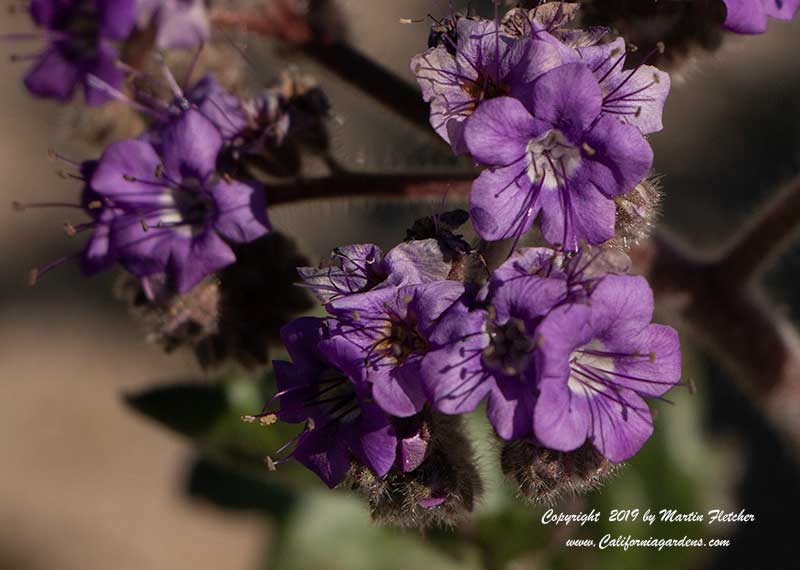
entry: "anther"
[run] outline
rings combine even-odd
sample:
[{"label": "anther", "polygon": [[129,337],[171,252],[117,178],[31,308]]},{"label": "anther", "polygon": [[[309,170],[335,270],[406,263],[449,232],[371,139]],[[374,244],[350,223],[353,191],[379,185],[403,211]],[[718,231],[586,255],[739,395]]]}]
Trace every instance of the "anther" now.
[{"label": "anther", "polygon": [[148,232],[149,231],[149,227],[145,219],[143,217],[140,221],[141,226],[144,232]]},{"label": "anther", "polygon": [[268,456],[264,458],[264,462],[268,471],[272,472],[276,471],[276,465],[274,461],[273,461],[271,457]]},{"label": "anther", "polygon": [[584,142],[582,145],[582,149],[590,156],[594,156],[595,155],[597,151],[591,147],[588,143]]},{"label": "anther", "polygon": [[127,174],[123,174],[123,179],[129,182],[135,182],[136,180],[136,178]]},{"label": "anther", "polygon": [[69,222],[64,222],[63,226],[64,232],[68,237],[74,237],[77,233],[77,229]]},{"label": "anther", "polygon": [[665,52],[665,46],[664,42],[660,41],[656,43],[656,50],[657,48],[659,54],[664,54]]},{"label": "anther", "polygon": [[87,206],[89,210],[94,210],[102,208],[102,202],[99,200],[94,200],[89,202]]},{"label": "anther", "polygon": [[34,268],[29,271],[28,278],[28,285],[31,287],[35,286],[38,280],[39,274],[39,270],[38,268]]},{"label": "anther", "polygon": [[649,354],[649,360],[651,363],[655,363],[656,361],[656,353],[653,351],[652,350]]}]

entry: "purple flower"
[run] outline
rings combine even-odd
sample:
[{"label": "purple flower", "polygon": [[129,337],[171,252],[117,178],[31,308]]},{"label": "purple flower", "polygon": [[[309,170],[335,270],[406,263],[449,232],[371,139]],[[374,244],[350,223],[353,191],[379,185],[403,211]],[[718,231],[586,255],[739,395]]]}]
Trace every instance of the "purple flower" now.
[{"label": "purple flower", "polygon": [[478,163],[489,166],[473,184],[470,199],[472,221],[481,238],[494,240],[520,236],[529,230],[540,211],[543,237],[550,243],[573,251],[581,240],[594,244],[602,243],[614,235],[615,207],[613,197],[630,190],[645,177],[652,164],[652,152],[646,140],[637,129],[602,113],[602,93],[595,77],[586,65],[574,62],[549,71],[536,80],[522,100],[504,97],[484,102],[466,123],[464,137],[470,153]]},{"label": "purple flower", "polygon": [[537,328],[538,395],[533,413],[535,437],[543,446],[560,451],[571,451],[590,441],[599,452],[613,462],[621,462],[633,456],[651,435],[653,429],[650,411],[643,398],[658,398],[679,382],[681,371],[680,347],[676,331],[669,327],[650,323],[653,310],[652,292],[643,277],[610,275],[603,278],[592,291],[589,304],[566,304],[551,311]]},{"label": "purple flower", "polygon": [[339,298],[329,304],[328,309],[337,319],[330,319],[331,338],[321,343],[320,351],[357,382],[370,382],[375,400],[382,409],[393,416],[408,417],[421,411],[425,402],[425,397],[420,380],[420,362],[428,347],[428,337],[439,316],[465,292],[463,284],[453,281],[436,282],[398,287],[384,287],[360,294]]},{"label": "purple flower", "polygon": [[372,402],[369,385],[353,381],[331,362],[318,347],[325,337],[324,320],[305,316],[292,322],[281,328],[281,337],[292,359],[292,363],[280,361],[273,362],[276,380],[279,391],[271,401],[280,400],[280,410],[273,415],[265,412],[259,415],[264,418],[276,417],[282,421],[294,423],[306,422],[306,427],[298,436],[278,451],[279,455],[294,443],[294,448],[289,455],[271,463],[275,465],[294,458],[319,476],[331,489],[343,480],[350,466],[351,454],[382,478],[391,469],[397,458],[398,438],[388,416]]},{"label": "purple flower", "polygon": [[50,42],[24,80],[26,86],[31,93],[40,97],[53,98],[62,102],[71,99],[78,84],[83,86],[86,102],[90,105],[99,105],[110,99],[107,93],[94,87],[89,80],[90,76],[96,76],[115,88],[122,84],[124,74],[116,65],[118,54],[111,42],[126,39],[135,22],[135,0],[32,0],[30,7],[31,16],[37,26],[45,30],[45,36]]},{"label": "purple flower", "polygon": [[206,276],[234,262],[234,253],[226,242],[241,243],[252,241],[270,231],[263,189],[258,184],[219,179],[215,171],[217,156],[222,144],[220,132],[197,111],[189,110],[164,131],[159,152],[148,142],[141,140],[120,141],[109,146],[100,159],[90,179],[90,187],[102,203],[101,222],[89,245],[100,249],[101,242],[109,249],[106,255],[116,259],[138,278],[166,274],[179,292],[186,292]]},{"label": "purple flower", "polygon": [[532,432],[537,378],[534,358],[537,339],[537,327],[544,317],[554,306],[565,301],[568,292],[566,275],[557,268],[553,251],[537,248],[514,257],[495,272],[480,307],[472,309],[465,301],[457,303],[443,315],[429,336],[430,351],[423,357],[420,368],[425,392],[433,407],[446,414],[459,414],[473,411],[483,399],[487,398],[487,414],[496,432],[505,440],[527,436]]},{"label": "purple flower", "polygon": [[210,37],[210,23],[205,0],[138,0],[138,17],[139,27],[146,28],[152,24],[156,31],[156,45],[161,49],[182,48],[191,48],[201,45]]},{"label": "purple flower", "polygon": [[452,46],[447,43],[452,41],[448,35],[442,36],[444,44],[428,50],[412,58],[411,68],[422,90],[424,100],[431,103],[430,123],[438,134],[459,154],[467,152],[463,137],[464,121],[484,102],[493,98],[508,95],[514,96],[522,92],[529,83],[544,72],[561,64],[561,59],[557,49],[548,43],[525,38],[515,38],[503,32],[493,21],[462,19],[457,20],[457,45]]},{"label": "purple flower", "polygon": [[744,34],[757,34],[765,32],[767,28],[767,21],[769,17],[785,21],[791,21],[800,7],[800,0],[724,0],[727,10],[726,18],[723,25],[727,30]]}]

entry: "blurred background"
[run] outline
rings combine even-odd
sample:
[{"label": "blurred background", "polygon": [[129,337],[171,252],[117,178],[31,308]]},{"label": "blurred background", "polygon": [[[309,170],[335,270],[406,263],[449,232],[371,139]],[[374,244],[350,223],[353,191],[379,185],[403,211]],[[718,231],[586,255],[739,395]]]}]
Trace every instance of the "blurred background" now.
[{"label": "blurred background", "polygon": [[[718,508],[755,513],[755,523],[736,525],[601,523],[580,528],[546,527],[539,522],[544,509],[522,505],[497,471],[488,426],[477,416],[470,427],[478,441],[488,491],[472,522],[456,532],[417,533],[372,527],[365,506],[345,492],[328,493],[321,483],[290,467],[279,476],[229,467],[218,450],[253,446],[266,451],[282,437],[237,424],[238,415],[260,408],[260,389],[241,373],[227,371],[221,393],[229,416],[211,429],[173,424],[169,430],[125,406],[124,396],[179,379],[211,380],[185,351],[167,355],[149,343],[112,293],[114,274],[87,280],[70,264],[47,275],[35,288],[25,287],[29,268],[77,250],[78,244],[63,236],[64,211],[41,210],[18,213],[0,207],[0,568],[15,570],[214,568],[246,569],[565,568],[791,568],[800,554],[792,520],[800,510],[800,473],[795,453],[740,385],[684,334],[684,376],[698,387],[694,394],[676,389],[674,406],[659,405],[655,436],[621,473],[599,491],[555,506],[559,511],[623,508],[673,508],[686,512]],[[727,38],[719,51],[704,53],[675,80],[665,112],[665,130],[650,137],[665,190],[662,224],[698,251],[711,250],[731,236],[752,211],[800,169],[800,21],[790,24],[773,23],[767,35]],[[99,152],[81,134],[91,120],[72,108],[31,99],[20,82],[26,66],[3,57],[0,64],[0,194],[5,203],[74,200],[80,183],[58,177],[59,165],[47,160],[49,147],[79,160]],[[250,60],[243,73],[252,84],[269,83],[288,62],[318,76],[334,105],[333,147],[342,164],[365,171],[446,170],[457,165],[436,143],[300,56],[291,57],[258,39],[243,46]],[[270,210],[275,225],[295,237],[305,254],[318,260],[333,246],[362,240],[391,246],[416,216],[429,214],[434,204],[364,201],[313,203]],[[351,0],[339,2],[354,45],[412,82],[406,62],[426,45],[427,25],[399,25],[399,18],[421,18],[434,8],[427,1],[377,2]],[[599,537],[606,533],[636,536],[731,538],[727,549],[610,550],[567,550],[562,543],[568,537]],[[800,317],[800,248],[793,248],[764,278],[768,293],[789,314]],[[28,28],[25,14],[0,18],[0,35]],[[175,400],[171,413],[192,415],[195,399]],[[18,45],[4,42],[8,56]]]}]

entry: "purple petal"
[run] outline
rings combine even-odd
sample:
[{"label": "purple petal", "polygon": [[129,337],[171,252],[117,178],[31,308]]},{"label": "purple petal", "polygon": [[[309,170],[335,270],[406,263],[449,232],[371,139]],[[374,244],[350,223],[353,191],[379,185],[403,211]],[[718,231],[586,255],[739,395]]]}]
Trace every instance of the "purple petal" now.
[{"label": "purple petal", "polygon": [[374,373],[370,370],[368,377],[373,387],[373,395],[376,402],[385,412],[398,417],[410,417],[421,411],[425,402],[425,397],[420,378],[419,359],[413,359],[400,365],[385,363],[385,367],[392,366],[392,369]]},{"label": "purple petal", "polygon": [[228,240],[238,243],[245,243],[255,240],[272,230],[267,215],[267,207],[264,189],[260,184],[255,182],[247,183],[232,180],[219,182],[211,191],[217,210],[214,226],[215,230]]},{"label": "purple petal", "polygon": [[759,34],[765,32],[767,28],[767,15],[764,3],[760,0],[723,0],[727,8],[727,14],[723,26],[725,29],[739,33],[746,34]]},{"label": "purple petal", "polygon": [[[117,252],[120,258],[120,262],[133,274],[138,277],[144,277],[165,272],[169,261],[175,236],[171,229],[156,227],[160,219],[156,216],[146,216],[124,215],[113,219],[110,230],[110,249]],[[149,230],[145,231],[144,225],[150,226]]]},{"label": "purple petal", "polygon": [[395,463],[398,443],[397,437],[388,417],[381,409],[374,405],[361,403],[361,415],[355,428],[358,434],[354,451],[364,463],[374,471],[380,477],[384,477]]},{"label": "purple petal", "polygon": [[646,403],[637,395],[627,390],[620,390],[615,392],[594,395],[587,403],[591,406],[594,419],[593,431],[591,435],[592,443],[603,456],[616,463],[629,459],[638,452],[653,433],[652,417]]},{"label": "purple petal", "polygon": [[164,0],[157,17],[157,33],[156,42],[159,48],[167,49],[192,48],[204,43],[210,36],[210,23],[204,0]]},{"label": "purple petal", "polygon": [[429,444],[417,433],[410,437],[404,438],[400,440],[399,451],[401,468],[403,472],[411,472],[421,465],[425,458]]},{"label": "purple petal", "polygon": [[478,163],[493,166],[506,166],[516,162],[525,157],[527,143],[536,133],[536,123],[531,115],[518,100],[508,97],[501,97],[483,102],[465,123],[464,140],[471,155]]},{"label": "purple petal", "polygon": [[601,91],[596,78],[584,63],[569,63],[547,72],[534,82],[529,93],[521,99],[530,112],[540,121],[563,132],[571,141],[582,141],[582,135],[597,118],[601,111],[602,103]]},{"label": "purple petal", "polygon": [[792,20],[800,8],[800,0],[765,0],[765,9],[768,16],[777,19],[787,21]]},{"label": "purple petal", "polygon": [[529,323],[537,323],[539,318],[545,315],[557,304],[565,299],[567,295],[566,281],[559,278],[544,278],[531,275],[509,281],[497,287],[492,295],[491,302],[496,311],[497,322],[502,324],[512,317],[521,319]]},{"label": "purple petal", "polygon": [[213,231],[207,229],[189,239],[175,240],[169,266],[169,271],[174,276],[178,292],[185,293],[206,277],[235,262],[236,258],[230,247]]},{"label": "purple petal", "polygon": [[118,54],[115,48],[102,43],[98,46],[96,57],[83,65],[83,84],[86,103],[91,106],[96,106],[104,104],[112,98],[105,90],[99,89],[92,85],[90,77],[95,76],[114,88],[118,88],[122,85],[124,78],[124,73],[117,65]]},{"label": "purple petal", "polygon": [[620,73],[612,74],[602,85],[604,96],[603,111],[612,115],[625,123],[636,127],[643,134],[649,134],[663,129],[662,115],[665,102],[671,87],[671,82],[668,74],[652,66],[642,65],[634,71],[624,71]]},{"label": "purple petal", "polygon": [[487,406],[487,415],[491,424],[498,435],[505,440],[511,440],[529,435],[533,428],[532,416],[533,384],[522,384],[518,378],[506,378],[496,381],[489,395]]},{"label": "purple petal", "polygon": [[115,40],[125,40],[131,32],[136,22],[137,11],[137,0],[94,0],[97,8],[100,29],[99,34],[104,37]]},{"label": "purple petal", "polygon": [[494,386],[494,381],[482,365],[481,353],[488,343],[488,337],[484,335],[476,335],[461,342],[446,345],[425,355],[420,366],[425,392],[433,407],[446,414],[460,414],[473,412]]},{"label": "purple petal", "polygon": [[154,148],[149,143],[134,139],[111,143],[104,152],[90,181],[90,186],[98,193],[112,199],[115,203],[138,204],[155,206],[161,203],[161,196],[169,191],[155,175],[161,162]]},{"label": "purple petal", "polygon": [[84,274],[91,276],[96,274],[108,268],[116,262],[116,252],[110,248],[110,232],[111,228],[110,224],[113,219],[114,213],[105,208],[96,221],[96,225],[84,249],[81,259],[81,268]]},{"label": "purple petal", "polygon": [[681,355],[680,344],[677,332],[670,327],[664,325],[650,324],[636,338],[624,339],[624,343],[610,343],[606,345],[609,351],[629,353],[631,356],[614,358],[614,370],[616,374],[612,376],[615,383],[646,396],[661,396],[679,382],[681,375]]},{"label": "purple petal", "polygon": [[298,461],[316,474],[328,487],[333,488],[343,480],[350,466],[350,452],[345,438],[340,434],[335,423],[330,425],[318,427],[304,435],[299,442],[293,454]]},{"label": "purple petal", "polygon": [[470,198],[470,215],[477,233],[485,240],[493,241],[512,237],[523,234],[530,229],[539,210],[540,204],[537,195],[527,174],[527,163],[523,160],[510,166],[503,168],[485,170],[473,183]]},{"label": "purple petal", "polygon": [[542,235],[548,243],[559,246],[566,250],[577,250],[582,239],[591,244],[600,244],[614,236],[616,209],[614,201],[606,197],[590,185],[581,187],[580,182],[573,180],[568,189],[560,188],[543,192],[541,202],[541,223]]},{"label": "purple petal", "polygon": [[584,145],[583,168],[580,172],[581,183],[592,184],[607,197],[612,197],[626,192],[632,189],[646,177],[652,165],[653,153],[648,142],[637,128],[620,122],[609,116],[603,116],[586,135],[584,142],[591,150],[590,154]]},{"label": "purple petal", "polygon": [[529,88],[531,83],[544,73],[559,66],[564,62],[559,49],[552,44],[543,41],[533,40],[521,40],[513,43],[509,51],[509,73],[505,80],[510,89],[510,95],[516,98],[524,97]]},{"label": "purple petal", "polygon": [[535,436],[542,445],[548,448],[561,451],[571,451],[576,449],[584,443],[591,430],[591,413],[587,399],[581,394],[575,394],[567,387],[566,378],[552,378],[539,383],[539,392],[534,411],[533,419]]},{"label": "purple petal", "polygon": [[300,317],[284,325],[280,330],[280,338],[295,365],[304,368],[317,368],[321,359],[319,352],[318,345],[322,337],[323,320],[315,317]]},{"label": "purple petal", "polygon": [[240,99],[229,93],[210,75],[206,75],[192,87],[190,91],[186,93],[186,97],[189,101],[197,106],[201,113],[219,129],[225,139],[232,139],[242,132],[248,125],[248,119]]},{"label": "purple petal", "polygon": [[592,317],[592,327],[606,344],[621,342],[638,336],[651,322],[653,311],[653,294],[645,278],[640,276],[616,275],[608,275],[601,280],[591,293]]},{"label": "purple petal", "polygon": [[70,99],[79,80],[79,68],[73,62],[66,58],[61,49],[56,44],[48,49],[26,76],[24,80],[25,85],[32,94],[40,97],[53,98],[60,101],[66,101]]},{"label": "purple petal", "polygon": [[203,181],[215,171],[218,154],[222,147],[223,142],[221,134],[211,121],[206,118],[197,110],[189,110],[184,113],[164,130],[162,145],[165,171],[172,177],[177,180],[189,177],[193,177]]}]

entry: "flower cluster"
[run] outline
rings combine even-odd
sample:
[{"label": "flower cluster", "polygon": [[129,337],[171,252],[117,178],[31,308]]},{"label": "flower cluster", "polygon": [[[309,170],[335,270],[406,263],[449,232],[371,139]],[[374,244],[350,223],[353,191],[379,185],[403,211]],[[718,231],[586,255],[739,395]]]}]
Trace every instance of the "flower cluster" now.
[{"label": "flower cluster", "polygon": [[[660,41],[643,54],[602,27],[581,27],[580,4],[553,1],[511,10],[491,20],[454,13],[433,23],[426,50],[410,60],[435,131],[455,152],[472,160],[469,212],[456,210],[417,220],[400,243],[388,249],[373,243],[344,244],[319,266],[311,265],[288,238],[272,231],[266,203],[290,187],[303,192],[303,155],[317,154],[335,182],[346,186],[359,176],[343,169],[329,153],[329,99],[313,79],[295,72],[249,98],[229,91],[210,74],[192,83],[194,66],[179,83],[161,57],[162,78],[118,59],[134,43],[162,49],[199,46],[210,34],[206,2],[197,0],[31,0],[30,13],[41,32],[16,36],[48,41],[24,82],[33,94],[66,102],[82,86],[88,105],[119,99],[141,114],[148,125],[138,136],[109,144],[95,161],[69,162],[84,185],[77,204],[48,204],[77,208],[90,218],[84,224],[64,224],[67,235],[89,234],[83,252],[34,270],[32,279],[76,256],[89,276],[119,264],[129,273],[120,289],[166,349],[189,344],[205,366],[233,358],[246,366],[267,364],[269,340],[277,331],[290,359],[272,362],[277,391],[259,414],[244,418],[267,426],[278,421],[302,425],[300,432],[266,460],[271,470],[294,458],[330,487],[347,486],[365,495],[376,519],[413,527],[452,522],[470,511],[483,490],[470,436],[461,417],[483,409],[500,443],[498,459],[504,473],[532,500],[552,500],[563,492],[589,490],[644,446],[655,429],[649,405],[681,382],[681,348],[676,330],[653,322],[654,299],[646,279],[634,274],[626,250],[648,236],[656,215],[660,192],[650,173],[654,157],[647,137],[660,131],[671,77],[649,63],[665,49]],[[726,29],[749,33],[763,31],[767,17],[790,19],[800,7],[798,0],[727,0]],[[309,307],[310,292],[324,308],[315,316],[295,317]],[[472,243],[459,232],[469,220],[479,239]]]},{"label": "flower cluster", "polygon": [[[440,522],[468,512],[481,489],[468,440],[457,418],[482,406],[503,447],[500,460],[504,471],[531,500],[550,500],[564,491],[592,489],[617,464],[634,457],[654,431],[648,400],[659,399],[681,380],[681,352],[676,330],[653,322],[653,295],[644,277],[629,274],[630,262],[622,249],[632,234],[652,221],[655,189],[646,179],[653,157],[645,136],[662,129],[661,114],[670,83],[668,75],[644,63],[627,68],[624,40],[605,41],[605,30],[573,28],[577,7],[557,2],[531,11],[515,9],[496,21],[455,15],[434,24],[428,50],[412,59],[412,67],[431,106],[431,125],[456,153],[465,153],[485,169],[471,187],[470,213],[455,211],[416,221],[403,242],[385,252],[371,243],[338,247],[323,266],[298,268],[303,283],[325,307],[327,317],[298,319],[281,331],[292,361],[273,363],[279,391],[255,419],[305,424],[302,431],[267,462],[271,469],[294,457],[332,487],[345,484],[367,495],[375,518],[408,524]],[[514,237],[509,257],[489,266],[480,252],[487,242]],[[516,247],[538,217],[546,247]],[[456,230],[470,218],[484,245],[473,248]],[[443,453],[444,441],[455,452]]]},{"label": "flower cluster", "polygon": [[451,32],[434,38],[435,45],[412,59],[411,67],[431,108],[431,125],[459,153],[467,154],[485,170],[473,185],[470,201],[471,218],[480,237],[489,240],[522,237],[539,218],[544,238],[554,246],[575,251],[581,241],[599,245],[614,236],[615,198],[632,190],[646,178],[652,164],[652,152],[645,136],[662,128],[661,113],[670,86],[669,75],[643,63],[626,70],[626,46],[623,39],[601,44],[598,30],[578,30],[567,27],[577,12],[574,6],[556,3],[529,11],[514,9],[499,22],[468,18],[454,18]]}]

